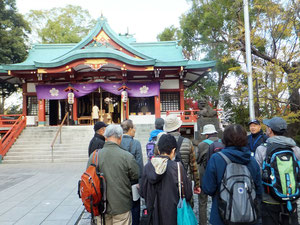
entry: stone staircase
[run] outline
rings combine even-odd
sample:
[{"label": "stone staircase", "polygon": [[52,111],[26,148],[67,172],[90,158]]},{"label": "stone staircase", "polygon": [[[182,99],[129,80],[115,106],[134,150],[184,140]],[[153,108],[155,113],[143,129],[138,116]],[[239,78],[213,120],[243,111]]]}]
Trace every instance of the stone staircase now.
[{"label": "stone staircase", "polygon": [[147,160],[146,149],[146,145],[150,136],[150,132],[155,129],[154,124],[138,124],[134,126],[136,126],[136,130],[135,139],[140,141],[143,153],[143,157],[144,165],[146,164]]},{"label": "stone staircase", "polygon": [[[59,127],[45,126],[47,127],[26,127],[16,141],[4,158],[2,163],[35,163],[50,162],[52,161],[51,150],[51,144]],[[54,146],[53,157],[54,162],[71,162],[88,161],[88,146],[90,141],[94,134],[93,126],[64,126],[62,129],[62,143],[59,145],[59,135]],[[149,137],[150,131],[155,127],[152,125],[136,125],[137,130],[135,138],[141,142],[145,162],[147,161],[146,157],[145,146]]]}]

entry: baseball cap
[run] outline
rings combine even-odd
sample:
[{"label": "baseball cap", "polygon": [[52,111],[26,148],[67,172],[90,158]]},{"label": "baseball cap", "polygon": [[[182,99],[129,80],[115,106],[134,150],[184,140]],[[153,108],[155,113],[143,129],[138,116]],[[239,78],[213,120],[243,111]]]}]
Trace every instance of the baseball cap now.
[{"label": "baseball cap", "polygon": [[270,119],[265,119],[264,118],[263,123],[269,127],[274,131],[278,132],[282,132],[286,130],[287,128],[287,124],[285,120],[280,117],[274,117]]},{"label": "baseball cap", "polygon": [[248,125],[249,125],[253,123],[259,125],[260,125],[260,124],[259,120],[255,119],[250,121],[249,120]]},{"label": "baseball cap", "polygon": [[94,131],[96,131],[102,128],[103,127],[107,127],[107,123],[106,125],[105,123],[100,121],[101,122],[96,122],[94,126]]}]

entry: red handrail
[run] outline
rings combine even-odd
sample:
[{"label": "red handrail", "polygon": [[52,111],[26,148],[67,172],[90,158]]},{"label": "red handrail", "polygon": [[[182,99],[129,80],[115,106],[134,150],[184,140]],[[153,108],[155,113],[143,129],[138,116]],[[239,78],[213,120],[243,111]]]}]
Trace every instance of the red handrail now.
[{"label": "red handrail", "polygon": [[[2,157],[3,158],[6,154],[19,135],[26,126],[26,116],[24,115],[0,115],[0,127],[8,127],[8,124],[10,123],[11,128],[4,136],[0,141],[0,154]],[[9,117],[12,116],[19,116],[17,120],[7,120],[3,120],[3,117]],[[14,122],[12,126],[12,123],[14,121],[16,122]],[[7,124],[6,122],[10,121]]]},{"label": "red handrail", "polygon": [[182,121],[183,122],[197,122],[198,117],[197,112],[201,111],[199,110],[178,110],[174,111],[168,111],[167,110],[166,115],[173,114],[177,114],[180,118]]}]

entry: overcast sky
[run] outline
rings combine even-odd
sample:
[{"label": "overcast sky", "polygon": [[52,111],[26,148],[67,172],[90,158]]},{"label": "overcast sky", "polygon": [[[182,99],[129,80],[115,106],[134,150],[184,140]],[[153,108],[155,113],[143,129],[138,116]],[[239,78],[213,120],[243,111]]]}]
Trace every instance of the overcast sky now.
[{"label": "overcast sky", "polygon": [[96,19],[100,17],[101,13],[106,17],[111,28],[117,33],[126,33],[128,28],[130,34],[134,34],[137,42],[150,42],[155,41],[158,34],[164,30],[163,29],[172,25],[179,26],[179,18],[183,13],[187,12],[190,6],[189,0],[16,0],[18,11],[23,14],[27,13],[32,9],[38,10],[43,9],[50,9],[54,7],[64,7],[69,4],[81,6],[83,9],[87,9],[92,17]]}]

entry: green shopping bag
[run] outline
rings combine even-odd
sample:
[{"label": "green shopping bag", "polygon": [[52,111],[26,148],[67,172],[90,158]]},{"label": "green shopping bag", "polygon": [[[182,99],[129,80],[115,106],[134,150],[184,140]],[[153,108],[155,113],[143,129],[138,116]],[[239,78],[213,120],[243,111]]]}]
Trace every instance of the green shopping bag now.
[{"label": "green shopping bag", "polygon": [[197,225],[198,223],[195,215],[190,205],[186,200],[184,197],[184,188],[180,186],[183,185],[181,181],[180,163],[178,162],[177,161],[178,173],[178,178],[179,196],[180,198],[177,207],[177,225]]}]

